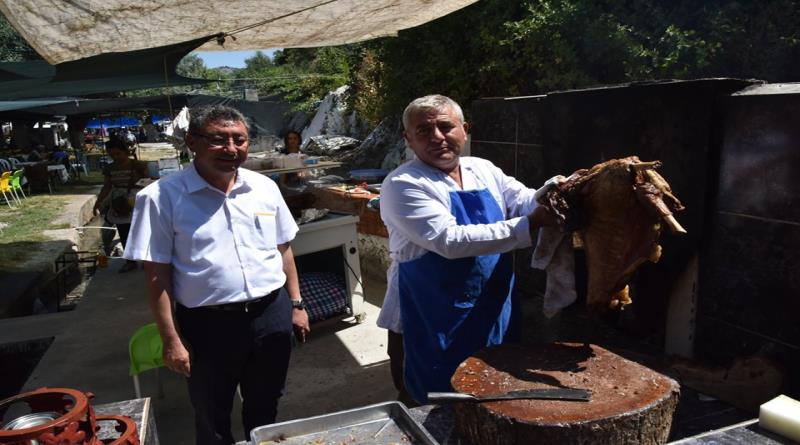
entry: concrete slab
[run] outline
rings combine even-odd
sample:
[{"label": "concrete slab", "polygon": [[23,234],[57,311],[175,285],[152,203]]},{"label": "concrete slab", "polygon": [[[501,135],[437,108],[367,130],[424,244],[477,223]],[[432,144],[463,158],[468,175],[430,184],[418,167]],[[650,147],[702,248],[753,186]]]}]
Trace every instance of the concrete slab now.
[{"label": "concrete slab", "polygon": [[[53,274],[53,264],[57,257],[65,251],[81,244],[81,234],[74,228],[82,226],[92,218],[92,209],[100,189],[100,186],[73,186],[53,196],[65,201],[65,206],[61,215],[51,222],[55,225],[67,225],[64,229],[49,230],[42,233],[50,239],[43,241],[30,241],[8,244],[0,243],[4,249],[12,249],[23,250],[29,254],[15,265],[13,269],[0,270],[0,289],[4,289],[0,297],[0,323],[1,327],[5,317],[12,317],[31,313],[35,305],[34,298],[44,293],[40,288]],[[24,223],[24,219],[20,217],[20,223]]]},{"label": "concrete slab", "polygon": [[[50,330],[56,338],[26,383],[24,391],[44,386],[56,387],[63,386],[93,392],[97,403],[106,403],[135,398],[132,380],[128,373],[127,341],[137,328],[151,321],[145,291],[143,270],[120,274],[116,273],[123,261],[111,258],[107,269],[98,270],[75,311],[49,317],[57,321]],[[396,395],[391,380],[386,352],[386,332],[374,325],[379,307],[366,303],[367,320],[359,325],[350,319],[313,324],[308,343],[297,346],[292,356],[286,393],[279,406],[279,421],[311,416],[393,399]],[[193,444],[193,415],[184,378],[163,369],[158,373],[164,389],[164,398],[157,398],[156,372],[148,371],[140,376],[143,394],[152,397],[158,433],[162,444]],[[39,317],[26,317],[31,320],[18,320],[14,328],[25,330],[30,335],[46,328],[37,327]],[[366,293],[382,297],[384,288],[381,282],[365,281]],[[233,415],[234,434],[241,440],[242,434],[238,400]],[[27,335],[21,332],[13,337],[5,333],[3,338],[20,339]]]}]

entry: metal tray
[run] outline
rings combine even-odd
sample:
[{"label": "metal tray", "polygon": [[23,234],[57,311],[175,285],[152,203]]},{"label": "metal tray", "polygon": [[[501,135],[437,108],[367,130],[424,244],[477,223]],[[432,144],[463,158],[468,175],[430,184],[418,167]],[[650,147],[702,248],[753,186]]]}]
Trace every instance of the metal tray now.
[{"label": "metal tray", "polygon": [[251,445],[318,445],[393,444],[404,445],[409,444],[438,445],[431,435],[420,425],[414,421],[406,407],[402,403],[394,401],[339,412],[258,427],[251,431]]}]

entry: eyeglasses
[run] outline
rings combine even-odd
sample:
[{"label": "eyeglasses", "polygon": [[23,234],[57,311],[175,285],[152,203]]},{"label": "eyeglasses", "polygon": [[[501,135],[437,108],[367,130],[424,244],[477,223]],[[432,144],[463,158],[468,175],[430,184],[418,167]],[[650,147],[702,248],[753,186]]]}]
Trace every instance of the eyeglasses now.
[{"label": "eyeglasses", "polygon": [[242,147],[248,143],[249,139],[244,137],[231,136],[227,137],[218,135],[210,135],[197,132],[191,132],[192,135],[205,139],[211,148],[217,149],[226,147],[228,145],[229,141],[232,142],[235,147]]}]

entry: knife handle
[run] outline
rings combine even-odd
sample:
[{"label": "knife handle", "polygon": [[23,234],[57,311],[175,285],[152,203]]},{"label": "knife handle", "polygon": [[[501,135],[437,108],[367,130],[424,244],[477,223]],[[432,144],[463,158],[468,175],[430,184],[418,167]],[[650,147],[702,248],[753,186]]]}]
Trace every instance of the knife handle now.
[{"label": "knife handle", "polygon": [[428,398],[429,402],[437,402],[474,401],[477,399],[475,397],[469,394],[460,393],[452,392],[428,392]]}]

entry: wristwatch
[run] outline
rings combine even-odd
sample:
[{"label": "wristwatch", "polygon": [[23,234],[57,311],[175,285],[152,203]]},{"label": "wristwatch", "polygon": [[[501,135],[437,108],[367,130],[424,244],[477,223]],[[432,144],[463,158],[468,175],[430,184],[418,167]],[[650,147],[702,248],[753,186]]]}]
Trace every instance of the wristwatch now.
[{"label": "wristwatch", "polygon": [[304,301],[301,299],[297,300],[291,300],[293,310],[294,309],[305,310],[306,308]]}]

